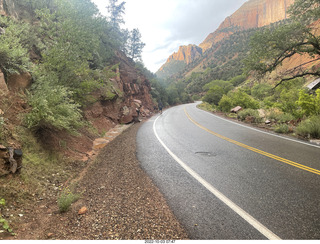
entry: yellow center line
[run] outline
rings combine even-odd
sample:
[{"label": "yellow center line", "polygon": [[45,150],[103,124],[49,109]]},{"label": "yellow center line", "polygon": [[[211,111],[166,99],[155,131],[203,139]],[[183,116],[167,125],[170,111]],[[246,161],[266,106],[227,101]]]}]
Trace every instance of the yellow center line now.
[{"label": "yellow center line", "polygon": [[215,132],[214,132],[198,123],[190,116],[186,110],[186,108],[184,108],[185,113],[189,120],[200,128],[217,137],[227,141],[234,144],[252,151],[265,156],[276,160],[287,164],[298,168],[315,174],[320,175],[320,170],[315,169],[298,163],[289,160],[263,151],[247,145],[234,140],[221,135]]}]

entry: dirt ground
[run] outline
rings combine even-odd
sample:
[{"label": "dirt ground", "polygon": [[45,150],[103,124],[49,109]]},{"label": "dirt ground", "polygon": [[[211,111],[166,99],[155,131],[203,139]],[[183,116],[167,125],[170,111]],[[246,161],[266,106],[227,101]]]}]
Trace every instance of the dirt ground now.
[{"label": "dirt ground", "polygon": [[[38,201],[21,215],[19,227],[14,229],[16,236],[0,235],[0,239],[33,240],[42,240],[46,239],[61,240],[128,240],[163,239],[167,240],[178,239],[188,239],[187,233],[179,223],[170,209],[161,193],[141,168],[136,157],[136,134],[141,124],[137,124],[132,126],[103,148],[84,175],[75,185],[74,190],[80,194],[80,199],[71,205],[71,209],[64,213],[58,212],[57,198],[45,199]],[[77,212],[84,207],[84,215]]]}]

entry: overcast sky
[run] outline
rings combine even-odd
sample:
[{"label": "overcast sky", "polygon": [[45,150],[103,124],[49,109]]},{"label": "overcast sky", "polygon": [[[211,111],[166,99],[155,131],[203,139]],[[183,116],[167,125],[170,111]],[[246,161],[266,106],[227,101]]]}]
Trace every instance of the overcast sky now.
[{"label": "overcast sky", "polygon": [[[146,45],[143,51],[142,58],[145,65],[151,72],[156,72],[172,53],[177,51],[180,45],[194,44],[199,45],[210,33],[215,31],[224,19],[236,11],[246,0],[124,0],[126,2],[124,19],[126,23],[123,28],[131,29],[138,28],[142,36],[142,40]],[[109,0],[92,0],[99,8],[101,13],[106,15],[106,6],[109,4]],[[118,0],[120,4],[123,0]]]}]

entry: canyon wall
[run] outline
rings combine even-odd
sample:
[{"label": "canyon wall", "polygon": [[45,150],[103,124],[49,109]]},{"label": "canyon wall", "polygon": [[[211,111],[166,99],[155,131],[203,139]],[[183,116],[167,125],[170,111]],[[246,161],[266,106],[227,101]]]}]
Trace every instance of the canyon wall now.
[{"label": "canyon wall", "polygon": [[233,30],[256,28],[262,27],[279,21],[288,18],[288,7],[295,2],[292,0],[251,0],[241,5],[243,6],[233,14],[224,20],[216,31],[208,35],[208,37],[199,45],[204,51],[211,47],[213,44],[218,42],[228,35],[227,33],[232,34]]}]

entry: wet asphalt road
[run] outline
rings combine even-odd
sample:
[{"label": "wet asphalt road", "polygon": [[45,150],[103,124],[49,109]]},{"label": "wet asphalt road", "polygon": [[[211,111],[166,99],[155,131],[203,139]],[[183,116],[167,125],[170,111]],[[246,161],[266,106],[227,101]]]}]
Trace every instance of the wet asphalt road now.
[{"label": "wet asphalt road", "polygon": [[196,108],[196,104],[187,104],[168,109],[160,116],[155,116],[143,124],[137,135],[138,158],[142,167],[154,181],[166,198],[171,208],[192,239],[208,240],[217,239],[309,239],[320,239],[320,147],[300,141],[286,139],[256,130],[221,118]]}]

